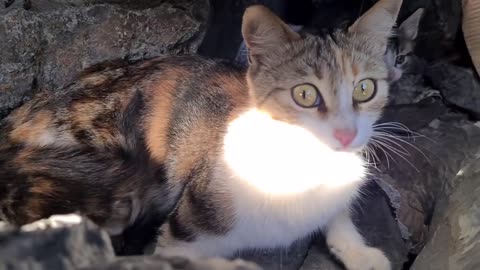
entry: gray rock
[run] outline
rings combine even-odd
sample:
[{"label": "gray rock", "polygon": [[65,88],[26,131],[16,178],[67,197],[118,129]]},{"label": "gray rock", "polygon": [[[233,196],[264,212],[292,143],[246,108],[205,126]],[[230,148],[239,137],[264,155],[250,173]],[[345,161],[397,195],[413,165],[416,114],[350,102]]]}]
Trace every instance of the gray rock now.
[{"label": "gray rock", "polygon": [[396,146],[396,148],[406,152],[403,159],[390,151],[389,163],[383,158],[379,168],[380,172],[375,173],[382,183],[381,185],[389,196],[391,203],[395,210],[398,223],[403,235],[408,242],[408,246],[413,254],[417,254],[426,243],[428,230],[437,200],[447,182],[454,178],[458,171],[475,157],[480,149],[480,128],[465,119],[464,116],[449,113],[433,121],[429,125],[418,132],[425,137],[419,137],[414,140],[406,140],[409,144],[398,142],[403,148]]},{"label": "gray rock", "polygon": [[254,262],[261,267],[266,270],[274,270],[278,269],[289,270],[295,270],[300,268],[307,254],[310,247],[311,239],[310,237],[303,239],[299,240],[292,244],[292,246],[286,249],[285,248],[281,248],[266,250],[251,250],[245,251],[236,257],[246,260]]},{"label": "gray rock", "polygon": [[303,264],[299,270],[315,270],[319,269],[324,270],[342,270],[344,269],[340,262],[339,262],[330,254],[325,242],[325,238],[321,235],[320,235],[315,238],[306,258]]},{"label": "gray rock", "polygon": [[459,170],[454,178],[446,184],[435,208],[435,212],[428,236],[429,241],[415,261],[411,269],[416,270],[451,270],[456,269],[471,270],[480,269],[480,196],[480,160],[477,155],[477,159]]},{"label": "gray rock", "polygon": [[436,98],[429,98],[415,104],[390,105],[386,107],[383,114],[381,118],[378,123],[398,122],[404,125],[413,131],[417,131],[425,127],[435,119],[440,116],[447,112],[448,109],[445,105],[440,99]]},{"label": "gray rock", "polygon": [[[99,63],[120,59],[131,61],[167,54],[195,53],[202,40],[208,17],[209,5],[207,0],[193,1],[152,1],[142,9],[132,9],[130,5],[110,4],[96,4],[100,2],[112,2],[133,3],[133,1],[76,1],[56,0],[44,6],[37,2],[32,9],[41,9],[37,11],[26,11],[20,8],[10,8],[7,13],[0,16],[0,88],[0,117],[16,106],[38,89],[53,91],[68,84],[77,77],[83,69]],[[81,4],[90,2],[94,5]],[[158,5],[152,7],[152,2]]]},{"label": "gray rock", "polygon": [[480,82],[473,70],[460,67],[444,63],[440,63],[431,66],[426,70],[426,75],[434,88],[440,90],[446,101],[467,111],[480,120]]},{"label": "gray rock", "polygon": [[56,216],[17,228],[3,226],[0,230],[0,269],[29,270],[37,269],[60,270],[76,269],[90,265],[94,263],[113,260],[114,254],[108,235],[104,232],[98,229],[94,224],[75,215],[65,215],[63,216]]},{"label": "gray rock", "polygon": [[95,265],[88,267],[82,268],[79,270],[157,270],[235,270],[260,270],[260,268],[254,264],[239,259],[231,261],[216,258],[212,259],[190,261],[184,258],[174,257],[167,258],[157,255],[151,256],[140,256],[120,258],[112,262]]}]

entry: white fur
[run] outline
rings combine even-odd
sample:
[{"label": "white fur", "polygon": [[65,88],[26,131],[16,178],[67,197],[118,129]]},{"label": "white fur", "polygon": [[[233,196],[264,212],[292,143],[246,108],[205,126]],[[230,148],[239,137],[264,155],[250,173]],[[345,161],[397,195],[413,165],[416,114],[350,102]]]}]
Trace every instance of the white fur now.
[{"label": "white fur", "polygon": [[[272,119],[267,115],[254,110],[245,114],[231,123],[224,141],[224,160],[219,160],[212,184],[227,192],[233,199],[232,209],[235,215],[233,227],[224,235],[219,236],[209,235],[201,235],[193,243],[181,242],[161,243],[165,246],[157,251],[167,255],[181,255],[193,257],[206,257],[217,256],[228,257],[244,249],[287,247],[297,240],[307,236],[333,222],[346,211],[364,180],[364,160],[354,152],[339,152],[332,149],[313,134],[303,128]],[[366,246],[354,226],[344,226],[340,222],[339,230],[335,230],[331,241],[335,247],[338,232],[347,235],[352,244],[365,260],[375,256],[372,262],[376,268],[375,260],[380,254],[388,261],[380,251]],[[350,262],[356,261],[354,255],[342,252],[340,258]],[[339,244],[337,249],[344,250]],[[390,269],[381,267],[373,269]]]}]

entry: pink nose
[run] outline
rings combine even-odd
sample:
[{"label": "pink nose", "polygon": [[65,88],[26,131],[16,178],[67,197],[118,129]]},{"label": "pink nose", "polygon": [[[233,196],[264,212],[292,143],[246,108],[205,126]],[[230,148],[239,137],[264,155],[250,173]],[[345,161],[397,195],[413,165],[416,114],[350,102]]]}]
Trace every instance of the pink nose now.
[{"label": "pink nose", "polygon": [[334,130],[334,137],[345,147],[347,147],[353,140],[356,136],[357,134],[357,130],[337,129],[339,130]]}]

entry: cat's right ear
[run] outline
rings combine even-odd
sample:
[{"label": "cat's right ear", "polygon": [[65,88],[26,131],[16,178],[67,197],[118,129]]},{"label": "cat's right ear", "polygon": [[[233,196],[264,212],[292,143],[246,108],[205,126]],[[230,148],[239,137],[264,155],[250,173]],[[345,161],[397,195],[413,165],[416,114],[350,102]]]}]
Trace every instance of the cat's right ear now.
[{"label": "cat's right ear", "polygon": [[402,23],[399,28],[399,31],[401,31],[405,37],[411,40],[415,40],[418,34],[419,23],[420,23],[424,10],[423,8],[419,8]]},{"label": "cat's right ear", "polygon": [[402,0],[380,0],[361,16],[354,24],[349,27],[348,31],[352,33],[356,33],[369,36],[369,38],[373,43],[380,44],[384,47],[386,47],[388,38],[392,35],[392,29],[396,22],[398,14],[402,5]]},{"label": "cat's right ear", "polygon": [[277,47],[289,42],[300,39],[300,35],[294,31],[277,16],[267,8],[261,5],[254,5],[247,8],[243,16],[242,27],[242,34],[248,49],[250,61],[255,63],[256,59],[265,55],[268,51],[273,50]]}]

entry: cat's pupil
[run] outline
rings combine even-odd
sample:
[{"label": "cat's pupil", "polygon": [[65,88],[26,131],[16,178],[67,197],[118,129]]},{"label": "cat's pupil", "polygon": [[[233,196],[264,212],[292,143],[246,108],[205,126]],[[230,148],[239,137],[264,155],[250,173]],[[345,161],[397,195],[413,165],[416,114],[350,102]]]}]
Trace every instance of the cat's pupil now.
[{"label": "cat's pupil", "polygon": [[361,86],[362,94],[366,95],[365,94],[365,91],[367,87],[366,84],[367,83],[362,83]]},{"label": "cat's pupil", "polygon": [[306,99],[306,91],[304,91],[306,90],[302,91],[301,95],[303,99]]},{"label": "cat's pupil", "polygon": [[396,57],[396,64],[399,65],[403,64],[405,61],[405,57],[404,55],[400,55]]}]

